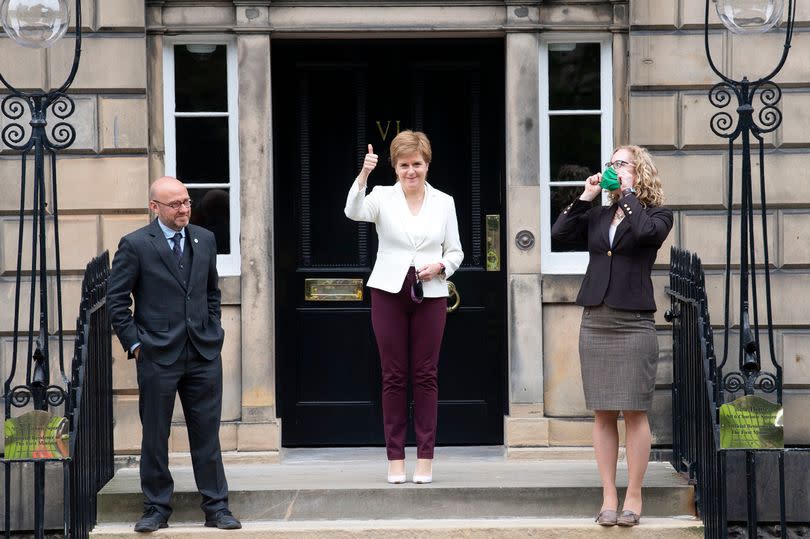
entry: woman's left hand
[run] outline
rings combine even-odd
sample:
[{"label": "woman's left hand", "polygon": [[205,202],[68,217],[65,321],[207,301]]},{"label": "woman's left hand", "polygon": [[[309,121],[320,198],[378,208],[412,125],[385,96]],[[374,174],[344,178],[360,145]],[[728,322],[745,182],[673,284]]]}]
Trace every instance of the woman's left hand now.
[{"label": "woman's left hand", "polygon": [[618,178],[620,183],[619,189],[622,190],[634,187],[635,182],[633,176],[626,174],[618,174]]},{"label": "woman's left hand", "polygon": [[420,280],[425,281],[429,281],[436,277],[440,273],[442,268],[441,264],[435,263],[433,264],[428,264],[418,269],[418,275]]}]

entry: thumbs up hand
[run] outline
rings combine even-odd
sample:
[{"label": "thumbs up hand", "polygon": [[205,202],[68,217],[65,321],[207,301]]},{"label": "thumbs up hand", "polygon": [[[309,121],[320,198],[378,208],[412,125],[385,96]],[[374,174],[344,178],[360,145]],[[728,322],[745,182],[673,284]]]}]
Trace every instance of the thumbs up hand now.
[{"label": "thumbs up hand", "polygon": [[378,155],[374,153],[373,146],[370,144],[368,144],[368,152],[365,157],[362,170],[362,173],[367,177],[376,166],[378,161]]},{"label": "thumbs up hand", "polygon": [[378,160],[378,155],[374,153],[372,144],[368,144],[368,152],[365,157],[362,168],[357,178],[361,188],[364,188],[369,175],[376,167]]}]

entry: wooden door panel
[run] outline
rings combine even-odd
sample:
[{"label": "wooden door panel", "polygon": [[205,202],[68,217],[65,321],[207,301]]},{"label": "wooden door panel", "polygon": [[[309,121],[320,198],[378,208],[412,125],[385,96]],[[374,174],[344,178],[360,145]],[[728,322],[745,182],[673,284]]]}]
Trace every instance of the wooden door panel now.
[{"label": "wooden door panel", "polygon": [[380,373],[376,365],[376,351],[368,338],[369,328],[369,309],[342,310],[310,308],[299,312],[298,318],[299,324],[296,332],[299,354],[297,362],[302,376],[298,383],[299,387],[298,396],[301,401],[316,402],[362,402],[373,403],[379,400],[375,390]]},{"label": "wooden door panel", "polygon": [[[484,399],[491,383],[487,376],[483,376],[477,367],[482,364],[493,364],[492,357],[488,363],[482,352],[487,349],[486,329],[486,313],[484,307],[465,307],[448,316],[442,347],[439,368],[439,396],[441,401],[468,400],[474,397]],[[465,351],[475,350],[480,351],[472,355],[454,349],[460,342],[464,342]],[[462,302],[464,298],[462,290]],[[482,356],[482,362],[478,356]]]},{"label": "wooden door panel", "polygon": [[341,201],[346,199],[348,172],[358,168],[357,157],[358,141],[365,140],[365,130],[361,124],[366,104],[362,94],[366,83],[364,67],[351,64],[302,64],[296,65],[294,75],[297,85],[297,108],[298,174],[288,179],[293,183],[290,187],[298,192],[296,198],[299,266],[303,268],[326,268],[367,266],[369,257],[368,248],[368,225],[358,226],[344,216]]}]

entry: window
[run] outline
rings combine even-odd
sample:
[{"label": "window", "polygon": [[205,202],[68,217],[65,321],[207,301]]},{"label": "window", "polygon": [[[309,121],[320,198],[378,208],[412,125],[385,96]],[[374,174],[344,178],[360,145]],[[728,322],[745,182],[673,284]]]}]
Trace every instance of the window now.
[{"label": "window", "polygon": [[215,234],[218,255],[217,266],[220,275],[238,275],[240,271],[239,226],[240,222],[236,55],[236,46],[229,40],[183,38],[164,42],[164,105],[165,169],[167,175],[176,177],[184,182],[193,201],[191,223],[207,228]]},{"label": "window", "polygon": [[612,131],[612,73],[611,42],[609,37],[562,36],[543,39],[540,53],[540,141],[542,265],[542,271],[546,273],[584,273],[588,259],[586,244],[563,244],[550,240],[551,226],[563,208],[575,199],[582,192],[584,179],[601,170],[602,164],[609,160],[613,148]]}]

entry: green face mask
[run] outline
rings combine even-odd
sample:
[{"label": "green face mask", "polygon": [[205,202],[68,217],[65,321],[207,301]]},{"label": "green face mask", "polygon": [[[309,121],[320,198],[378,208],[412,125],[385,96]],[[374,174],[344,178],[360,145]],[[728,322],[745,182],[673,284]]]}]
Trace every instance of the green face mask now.
[{"label": "green face mask", "polygon": [[602,175],[602,179],[599,185],[604,189],[611,191],[619,189],[621,185],[617,178],[618,178],[615,170],[611,167],[607,168]]}]

